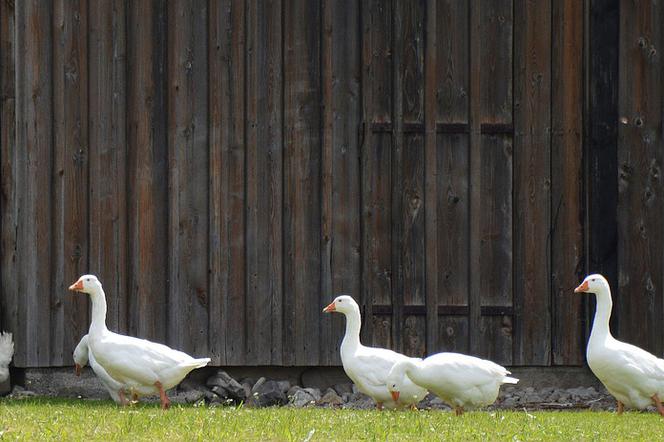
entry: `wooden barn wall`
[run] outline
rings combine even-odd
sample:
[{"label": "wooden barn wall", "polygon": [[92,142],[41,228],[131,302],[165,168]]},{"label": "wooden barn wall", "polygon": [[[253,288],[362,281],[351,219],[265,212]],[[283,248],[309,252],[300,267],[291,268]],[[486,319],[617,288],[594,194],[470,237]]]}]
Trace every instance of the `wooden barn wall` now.
[{"label": "wooden barn wall", "polygon": [[362,306],[364,342],[419,356],[445,350],[472,353],[509,365],[581,365],[592,304],[571,292],[587,271],[605,271],[616,290],[615,334],[662,354],[664,339],[656,330],[664,310],[664,244],[662,162],[664,8],[658,2],[618,0],[365,0],[189,0],[101,1],[0,1],[0,306],[2,327],[16,333],[16,367],[70,366],[72,349],[88,328],[89,300],[65,290],[82,272],[97,273],[106,288],[110,328],[165,343],[225,365],[338,365],[344,318],[320,312],[338,293],[351,294]]}]

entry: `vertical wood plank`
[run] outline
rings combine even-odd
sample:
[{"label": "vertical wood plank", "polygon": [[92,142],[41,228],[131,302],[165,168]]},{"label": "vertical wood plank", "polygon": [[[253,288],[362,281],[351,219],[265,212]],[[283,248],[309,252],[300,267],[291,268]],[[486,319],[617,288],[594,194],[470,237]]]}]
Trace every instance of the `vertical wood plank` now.
[{"label": "vertical wood plank", "polygon": [[550,149],[551,101],[551,1],[536,5],[528,1],[518,1],[515,5],[515,82],[521,86],[515,93],[515,146],[514,164],[515,182],[521,184],[515,189],[514,210],[514,263],[515,267],[514,292],[516,322],[515,327],[514,364],[549,365],[551,360],[551,282],[550,241],[551,153]]},{"label": "vertical wood plank", "polygon": [[285,10],[284,27],[286,31],[284,46],[284,136],[285,140],[284,171],[284,315],[285,330],[284,362],[302,365],[318,364],[320,352],[320,312],[323,307],[319,294],[320,286],[320,258],[321,206],[320,202],[321,152],[320,126],[321,122],[320,101],[321,96],[320,79],[320,36],[321,12],[319,3],[305,0],[293,1]]},{"label": "vertical wood plank", "polygon": [[281,172],[283,151],[281,102],[282,98],[282,27],[282,1],[274,1],[249,3],[247,14],[248,51],[247,62],[247,145],[246,164],[247,200],[246,204],[247,224],[246,234],[247,250],[247,270],[246,312],[248,326],[246,364],[269,364],[280,363],[283,352],[281,348],[282,306],[282,276],[281,211],[282,195],[281,188],[282,176]]},{"label": "vertical wood plank", "polygon": [[71,355],[81,336],[87,332],[89,299],[67,290],[70,284],[88,270],[88,171],[89,167],[88,130],[87,118],[88,114],[88,54],[87,50],[88,14],[86,3],[55,1],[53,15],[53,84],[54,166],[52,179],[53,191],[53,214],[52,237],[53,241],[52,296],[53,333],[51,337],[51,365],[71,364]]},{"label": "vertical wood plank", "polygon": [[128,290],[127,267],[127,177],[126,173],[127,153],[126,108],[127,101],[126,88],[126,27],[125,4],[121,1],[95,3],[89,14],[89,59],[90,79],[89,116],[88,125],[90,133],[89,165],[90,187],[89,215],[90,243],[89,269],[100,278],[107,296],[108,307],[107,323],[114,329],[136,333],[137,329],[130,326],[128,315],[130,302]]},{"label": "vertical wood plank", "polygon": [[425,98],[431,101],[431,110],[427,109],[427,137],[426,167],[427,195],[425,209],[427,226],[427,307],[428,353],[451,350],[468,352],[468,318],[438,318],[437,305],[454,305],[467,306],[469,299],[469,137],[464,134],[436,134],[436,123],[469,124],[469,6],[467,2],[443,1],[428,3],[430,9],[435,7],[435,11],[427,10],[427,20],[434,20],[435,37],[430,36],[434,29],[427,30],[427,44],[436,39],[435,47],[431,51],[434,58],[425,60],[428,72],[432,68]]},{"label": "vertical wood plank", "polygon": [[392,155],[392,135],[387,133],[373,133],[372,123],[392,123],[392,99],[393,95],[392,68],[392,1],[373,1],[368,4],[362,3],[362,22],[363,72],[362,76],[363,116],[363,135],[361,149],[362,175],[362,297],[361,304],[365,313],[363,332],[363,338],[372,344],[391,348],[390,318],[373,318],[371,307],[375,304],[391,304],[393,276],[391,243]]},{"label": "vertical wood plank", "polygon": [[214,51],[209,60],[210,92],[210,266],[211,271],[210,290],[210,333],[212,355],[222,363],[240,365],[245,363],[247,324],[245,318],[245,299],[246,289],[245,266],[245,132],[244,128],[245,110],[245,53],[246,49],[245,2],[237,0],[230,0],[222,3],[213,2],[210,6],[210,51]]},{"label": "vertical wood plank", "polygon": [[[394,293],[394,298],[401,298],[402,305],[425,305],[425,203],[424,186],[425,166],[424,135],[407,132],[402,135],[402,149],[400,167],[401,186],[393,190],[395,197],[400,199],[400,219],[396,222],[401,226],[397,242],[400,249],[401,291]],[[402,93],[400,114],[404,126],[415,127],[424,126],[424,69],[425,37],[424,20],[426,4],[423,0],[401,3],[399,13],[403,20],[401,50],[402,62],[399,67],[401,83],[397,83],[395,89]],[[426,318],[421,316],[404,317],[394,325],[403,330],[401,349],[405,354],[422,357],[425,353]]]},{"label": "vertical wood plank", "polygon": [[169,243],[171,250],[169,257],[168,342],[178,348],[200,355],[208,354],[208,310],[209,300],[208,271],[208,253],[200,253],[208,250],[207,242],[208,216],[208,120],[207,81],[208,77],[207,56],[207,4],[203,0],[190,2],[183,0],[168,3],[168,27],[177,31],[169,33],[168,50],[168,134],[169,156]]},{"label": "vertical wood plank", "polygon": [[[18,310],[19,302],[17,274],[17,234],[19,218],[17,169],[16,126],[16,89],[15,76],[16,72],[15,55],[15,18],[14,3],[0,2],[0,293],[0,330],[18,331],[20,324],[18,320]],[[20,337],[16,333],[13,338],[18,341]]]},{"label": "vertical wood plank", "polygon": [[[586,166],[584,170],[586,193],[586,221],[587,273],[602,273],[618,295],[617,240],[618,160],[617,153],[619,68],[619,39],[618,29],[620,21],[620,0],[593,0],[589,6],[587,22],[587,69],[588,75],[587,82],[586,115],[590,117],[586,121]],[[586,307],[586,336],[588,336],[594,311],[591,299],[586,298],[583,302]],[[619,315],[613,314],[610,327],[616,332],[620,331]],[[614,310],[620,311],[621,298],[614,295]]]},{"label": "vertical wood plank", "polygon": [[15,366],[50,366],[50,353],[52,296],[51,275],[53,270],[52,251],[52,218],[53,214],[51,176],[53,170],[52,41],[52,4],[39,1],[25,1],[16,3],[17,85],[17,123],[16,144],[20,147],[17,158],[18,166],[17,171],[19,215],[18,238],[18,292],[21,296],[18,317],[22,330],[17,330]]},{"label": "vertical wood plank", "polygon": [[622,1],[620,5],[620,56],[619,115],[622,123],[619,128],[618,149],[618,285],[618,295],[621,299],[619,315],[624,326],[620,328],[620,337],[659,356],[664,350],[664,339],[657,329],[662,317],[664,301],[662,296],[664,259],[661,245],[664,241],[664,230],[661,225],[664,212],[664,185],[662,181],[662,168],[664,164],[664,152],[662,148],[662,119],[663,105],[661,48],[663,35],[661,29],[662,7],[659,2],[646,1],[637,3]]},{"label": "vertical wood plank", "polygon": [[438,101],[437,94],[439,87],[437,83],[438,37],[438,18],[436,1],[430,1],[426,3],[425,18],[424,93],[424,122],[425,126],[424,149],[424,240],[424,293],[426,309],[425,328],[425,350],[430,354],[437,352],[440,347],[439,342],[438,304],[437,300],[438,290],[438,257],[437,253],[438,239],[437,195],[438,191],[437,172],[437,139],[436,128]]},{"label": "vertical wood plank", "polygon": [[166,101],[165,65],[166,51],[166,20],[165,3],[161,0],[128,3],[127,38],[127,153],[127,211],[128,225],[127,229],[129,261],[127,270],[128,276],[129,329],[139,336],[160,342],[166,342],[168,265],[169,248],[167,228],[168,210],[167,198],[168,180],[167,176],[168,158],[166,139],[166,122],[164,108]]},{"label": "vertical wood plank", "polygon": [[[470,273],[480,279],[479,290],[481,297],[479,301],[481,306],[493,305],[504,306],[512,306],[513,274],[514,259],[513,254],[513,228],[514,222],[512,213],[513,201],[513,146],[511,138],[503,135],[483,135],[481,145],[479,196],[480,215],[479,226],[479,244],[474,244],[479,250],[478,269]],[[510,318],[483,316],[477,325],[478,329],[470,331],[481,337],[478,349],[480,355],[501,364],[512,364],[513,341]]]},{"label": "vertical wood plank", "polygon": [[583,83],[583,34],[584,12],[582,3],[572,0],[552,2],[552,36],[552,107],[551,111],[552,125],[551,156],[551,219],[552,347],[552,363],[558,365],[582,365],[585,348],[582,326],[582,297],[574,297],[569,289],[583,279],[584,262],[583,209]]},{"label": "vertical wood plank", "polygon": [[[338,294],[349,294],[359,301],[361,276],[360,267],[360,180],[358,140],[359,103],[361,66],[360,61],[359,33],[360,1],[352,1],[341,7],[335,1],[325,0],[323,4],[322,77],[323,128],[322,151],[321,297],[320,304],[325,305]],[[321,365],[340,365],[339,346],[344,332],[342,320],[331,320],[321,315]]]}]

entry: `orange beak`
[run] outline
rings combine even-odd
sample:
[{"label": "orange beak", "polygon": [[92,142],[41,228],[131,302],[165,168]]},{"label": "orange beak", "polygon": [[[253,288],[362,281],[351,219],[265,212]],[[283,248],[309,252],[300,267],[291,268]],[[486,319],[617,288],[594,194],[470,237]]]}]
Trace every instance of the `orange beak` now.
[{"label": "orange beak", "polygon": [[75,364],[75,372],[76,376],[80,376],[81,372],[81,366],[79,364]]},{"label": "orange beak", "polygon": [[331,303],[323,309],[323,312],[334,312],[336,311],[336,307],[334,302]]},{"label": "orange beak", "polygon": [[391,391],[391,396],[394,402],[397,402],[399,398],[400,394],[400,392],[396,391]]},{"label": "orange beak", "polygon": [[72,284],[69,288],[69,290],[74,291],[79,291],[83,290],[83,284],[82,280],[79,279],[76,283]]},{"label": "orange beak", "polygon": [[577,287],[574,291],[574,293],[583,293],[588,291],[589,290],[589,286],[587,281],[584,281],[582,284]]}]

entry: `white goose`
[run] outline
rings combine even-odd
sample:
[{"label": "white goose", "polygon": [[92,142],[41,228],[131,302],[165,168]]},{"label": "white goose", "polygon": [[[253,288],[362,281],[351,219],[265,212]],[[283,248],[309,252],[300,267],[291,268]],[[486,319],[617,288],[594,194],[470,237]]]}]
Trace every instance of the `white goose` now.
[{"label": "white goose", "polygon": [[594,293],[596,297],[596,310],[592,329],[586,352],[587,363],[592,371],[616,399],[618,404],[617,411],[620,415],[626,406],[632,408],[643,409],[653,404],[657,407],[659,413],[664,417],[664,407],[661,402],[660,398],[664,397],[664,360],[659,358],[640,348],[617,340],[612,336],[609,325],[612,307],[612,300],[609,284],[603,276],[598,274],[587,276],[584,280],[573,292],[578,293]]},{"label": "white goose", "polygon": [[505,383],[516,384],[518,379],[507,376],[510,372],[503,367],[491,361],[457,353],[438,353],[423,359],[415,359],[401,361],[394,365],[387,378],[388,387],[394,400],[398,400],[401,394],[405,380],[409,380],[429,390],[438,396],[455,410],[455,415],[461,415],[465,409],[486,406],[492,404],[497,398],[500,386]]},{"label": "white goose", "polygon": [[12,335],[12,333],[2,332],[0,335],[0,383],[6,381],[9,377],[9,365],[13,357],[14,351],[14,345]]},{"label": "white goose", "polygon": [[[88,293],[92,302],[92,320],[88,334],[87,345],[90,361],[104,370],[107,376],[114,381],[113,389],[119,384],[133,393],[144,394],[159,394],[162,408],[167,409],[171,404],[165,391],[175,386],[192,370],[205,366],[210,362],[209,358],[195,359],[184,353],[150,341],[118,334],[108,330],[105,323],[107,306],[103,287],[95,275],[83,275],[69,289],[73,291]],[[119,398],[123,395],[122,387],[118,391]]]},{"label": "white goose", "polygon": [[424,398],[427,393],[426,389],[418,386],[409,381],[405,382],[401,396],[397,400],[393,400],[387,387],[386,380],[388,373],[395,363],[412,359],[406,356],[387,349],[368,347],[361,344],[360,339],[361,317],[359,307],[351,296],[339,296],[322,311],[327,312],[340,312],[346,316],[346,329],[340,350],[343,367],[345,372],[361,392],[371,397],[376,403],[378,410],[384,407],[393,408],[400,406],[414,405]]},{"label": "white goose", "polygon": [[80,376],[81,372],[81,368],[85,366],[90,362],[91,367],[96,375],[100,380],[109,393],[112,399],[117,403],[122,405],[126,405],[127,401],[124,394],[124,386],[110,377],[106,371],[100,366],[96,362],[93,355],[89,354],[88,343],[88,335],[86,334],[80,341],[73,353],[73,357],[75,364],[75,372],[76,376]]}]

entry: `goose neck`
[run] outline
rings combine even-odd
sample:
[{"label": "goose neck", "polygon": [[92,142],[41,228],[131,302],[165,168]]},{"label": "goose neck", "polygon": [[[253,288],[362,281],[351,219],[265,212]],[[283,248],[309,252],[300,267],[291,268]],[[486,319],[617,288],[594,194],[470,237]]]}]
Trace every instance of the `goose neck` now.
[{"label": "goose neck", "polygon": [[361,318],[360,314],[359,309],[355,309],[350,312],[345,312],[346,320],[346,328],[344,338],[342,342],[342,348],[357,348],[360,344],[360,340]]},{"label": "goose neck", "polygon": [[107,310],[107,305],[104,292],[102,288],[95,288],[88,293],[91,299],[92,307],[91,318],[90,333],[93,334],[99,333],[107,330],[106,324],[105,322]]},{"label": "goose neck", "polygon": [[605,288],[596,292],[596,310],[590,338],[591,340],[600,339],[604,339],[611,336],[610,327],[610,322],[612,307],[612,298],[609,288]]}]

